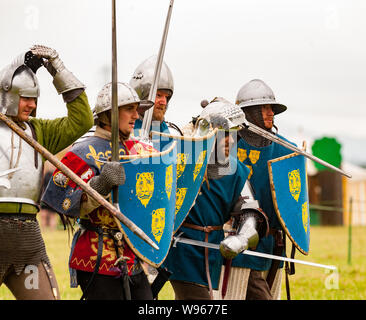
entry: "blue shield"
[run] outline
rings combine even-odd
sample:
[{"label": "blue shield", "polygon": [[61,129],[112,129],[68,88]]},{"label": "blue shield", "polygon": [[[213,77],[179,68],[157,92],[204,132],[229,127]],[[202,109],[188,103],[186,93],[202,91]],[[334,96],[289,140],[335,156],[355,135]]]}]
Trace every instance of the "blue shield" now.
[{"label": "blue shield", "polygon": [[118,192],[120,211],[128,218],[143,230],[158,246],[159,250],[153,248],[137,236],[128,228],[121,223],[122,228],[126,241],[136,255],[144,261],[156,267],[160,266],[166,257],[172,240],[175,215],[176,175],[176,166],[175,162],[176,154],[176,147],[173,143],[165,152],[156,152],[149,156],[125,156],[121,161],[124,165],[126,176],[126,183],[120,187]]},{"label": "blue shield", "polygon": [[162,151],[175,141],[177,144],[176,162],[177,180],[175,215],[174,232],[177,231],[183,222],[194,204],[204,177],[208,161],[214,146],[217,130],[214,130],[204,137],[172,136],[168,134],[156,132],[152,132],[154,147]]},{"label": "blue shield", "polygon": [[303,254],[307,255],[309,251],[310,235],[310,224],[309,203],[307,181],[306,160],[303,156],[293,153],[288,155],[268,161],[270,182],[274,206],[280,222],[284,230],[297,249]]}]

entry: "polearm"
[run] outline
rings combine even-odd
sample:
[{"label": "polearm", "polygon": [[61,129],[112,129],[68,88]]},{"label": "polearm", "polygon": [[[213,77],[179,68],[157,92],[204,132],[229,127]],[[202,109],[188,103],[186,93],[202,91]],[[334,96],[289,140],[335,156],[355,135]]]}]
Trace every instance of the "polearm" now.
[{"label": "polearm", "polygon": [[110,203],[105,199],[96,191],[87,184],[78,176],[71,170],[60,161],[45,148],[41,145],[35,140],[27,134],[11,120],[2,113],[0,113],[0,118],[7,126],[24,140],[43,156],[46,159],[50,161],[53,165],[64,173],[67,177],[73,181],[84,191],[95,200],[102,206],[103,206],[108,210],[115,216],[124,224],[135,234],[155,249],[159,250],[159,247],[137,226],[130,220],[119,211]]},{"label": "polearm", "polygon": [[263,129],[255,125],[250,122],[247,122],[242,125],[246,128],[246,129],[263,137],[266,138],[271,141],[281,145],[308,158],[316,162],[345,176],[349,178],[353,177],[349,174],[340,169],[317,157],[301,149],[296,147],[290,143]]},{"label": "polearm", "polygon": [[[242,254],[254,256],[271,259],[290,262],[301,264],[327,269],[333,270],[337,270],[337,266],[332,266],[321,264],[306,261],[290,258],[257,252],[249,250],[244,251],[240,253]],[[219,245],[217,244],[200,241],[181,237],[179,235],[174,237],[173,238],[173,246],[175,247],[177,242],[208,248],[216,250],[219,250]]]},{"label": "polearm", "polygon": [[[115,162],[119,162],[119,123],[118,100],[118,91],[117,80],[118,82],[117,73],[117,51],[116,28],[116,1],[112,0],[112,93],[111,128],[111,160]],[[112,188],[112,193],[113,204],[119,211],[118,196],[118,186]]]},{"label": "polearm", "polygon": [[[162,38],[156,63],[154,73],[153,82],[150,89],[149,94],[148,100],[155,102],[156,95],[158,83],[159,82],[162,64],[165,50],[167,38],[170,22],[174,1],[175,0],[170,0],[170,2],[167,15],[164,29]],[[145,112],[142,124],[141,130],[141,134],[140,139],[145,142],[149,140],[149,136],[152,119],[153,112],[153,108],[151,108]]]}]

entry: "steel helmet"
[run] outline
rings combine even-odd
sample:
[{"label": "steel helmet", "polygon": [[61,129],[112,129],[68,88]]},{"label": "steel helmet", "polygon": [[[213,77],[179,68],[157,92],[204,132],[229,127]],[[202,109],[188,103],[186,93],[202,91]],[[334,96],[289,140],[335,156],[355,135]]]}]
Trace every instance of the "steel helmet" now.
[{"label": "steel helmet", "polygon": [[267,105],[267,104],[271,105],[273,110],[274,114],[278,114],[284,112],[287,108],[285,105],[277,103],[273,92],[271,88],[265,83],[261,80],[257,79],[254,79],[242,86],[237,95],[236,100],[236,104],[240,106],[242,109],[253,106],[262,105]]},{"label": "steel helmet", "polygon": [[[40,59],[35,56],[29,51],[21,54],[14,59],[12,63],[4,68],[0,72],[0,111],[6,115],[11,116],[17,116],[20,97],[28,97],[37,99],[40,94],[40,90],[37,78],[35,74],[36,70],[40,67],[42,63]],[[37,113],[35,108],[30,115],[34,117]]]},{"label": "steel helmet", "polygon": [[206,135],[210,127],[219,129],[228,130],[236,128],[245,122],[245,117],[244,113],[239,106],[233,104],[221,97],[216,97],[206,106],[204,108],[197,120],[199,136]]},{"label": "steel helmet", "polygon": [[[93,110],[94,120],[97,124],[100,121],[108,124],[110,121],[109,117],[104,112],[112,109],[112,83],[110,82],[103,86],[97,96],[95,108]],[[118,107],[122,107],[131,104],[136,103],[140,106],[141,101],[135,90],[127,83],[117,82],[117,88],[118,94],[117,101]]]},{"label": "steel helmet", "polygon": [[[151,86],[153,81],[155,68],[157,61],[157,56],[153,55],[141,63],[136,69],[130,81],[130,85],[135,89],[141,100],[145,100],[148,98]],[[170,99],[173,94],[174,90],[174,84],[173,77],[171,71],[165,62],[163,60],[160,74],[160,78],[157,86],[157,90],[167,90],[171,92]]]},{"label": "steel helmet", "polygon": [[[134,103],[140,103],[140,99],[135,90],[127,83],[118,82],[117,85],[118,96],[117,101],[118,107],[125,106]],[[95,107],[93,112],[97,115],[101,113],[112,109],[112,83],[110,82],[103,86],[98,94]]]}]

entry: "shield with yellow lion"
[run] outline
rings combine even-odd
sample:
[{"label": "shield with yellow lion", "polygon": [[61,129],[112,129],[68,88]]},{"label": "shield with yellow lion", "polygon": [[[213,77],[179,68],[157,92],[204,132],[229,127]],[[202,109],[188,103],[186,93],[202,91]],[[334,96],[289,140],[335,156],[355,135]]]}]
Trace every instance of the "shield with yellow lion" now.
[{"label": "shield with yellow lion", "polygon": [[176,198],[174,232],[176,232],[183,222],[194,204],[198,194],[201,185],[203,181],[207,165],[209,159],[214,146],[217,131],[213,130],[207,135],[202,137],[180,136],[173,136],[165,133],[155,132],[151,132],[155,147],[160,150],[164,149],[171,144],[176,142],[177,146],[176,165],[177,179]]},{"label": "shield with yellow lion", "polygon": [[284,230],[297,249],[303,254],[307,255],[309,251],[310,235],[310,226],[309,203],[306,166],[306,160],[303,156],[296,153],[293,153],[282,157],[271,160],[268,162],[271,190],[274,207],[280,222]]},{"label": "shield with yellow lion", "polygon": [[171,144],[168,149],[162,152],[152,152],[141,153],[135,156],[123,156],[121,160],[125,169],[126,177],[126,181],[124,185],[119,186],[118,192],[120,211],[129,219],[142,229],[158,246],[159,250],[153,248],[137,236],[128,228],[122,224],[121,225],[125,238],[128,244],[139,258],[153,266],[157,267],[161,265],[167,255],[172,240],[175,216],[176,190],[176,144]]}]

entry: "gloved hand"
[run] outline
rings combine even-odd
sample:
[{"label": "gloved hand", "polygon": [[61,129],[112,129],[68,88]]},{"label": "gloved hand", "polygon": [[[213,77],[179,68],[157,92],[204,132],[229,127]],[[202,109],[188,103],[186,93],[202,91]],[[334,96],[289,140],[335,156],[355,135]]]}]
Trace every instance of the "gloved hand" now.
[{"label": "gloved hand", "polygon": [[220,242],[220,251],[222,256],[227,259],[232,259],[236,257],[240,253],[245,250],[249,248],[256,247],[259,241],[259,236],[257,228],[259,228],[259,224],[255,215],[249,211],[249,213],[245,213],[245,210],[241,218],[241,222],[238,228],[238,233],[234,235],[230,235]]},{"label": "gloved hand", "polygon": [[124,184],[126,179],[125,175],[125,171],[123,165],[118,162],[107,162],[103,167],[101,171],[100,175],[93,177],[90,181],[90,186],[103,196],[107,196],[115,186],[122,185]]},{"label": "gloved hand", "polygon": [[236,257],[239,253],[249,248],[249,242],[247,237],[243,235],[238,234],[236,235],[232,235],[227,237],[223,240],[221,241],[220,246],[220,252],[223,257],[227,259],[232,259]]},{"label": "gloved hand", "polygon": [[86,86],[82,83],[65,67],[56,50],[46,46],[40,45],[35,45],[29,49],[33,54],[43,59],[43,64],[49,72],[53,77],[53,83],[58,93],[63,95],[65,102],[70,102],[83,92]]},{"label": "gloved hand", "polygon": [[46,46],[40,45],[35,45],[30,48],[30,49],[33,54],[46,60],[43,63],[46,68],[53,77],[55,76],[57,72],[60,72],[65,69],[65,67],[56,50]]}]

